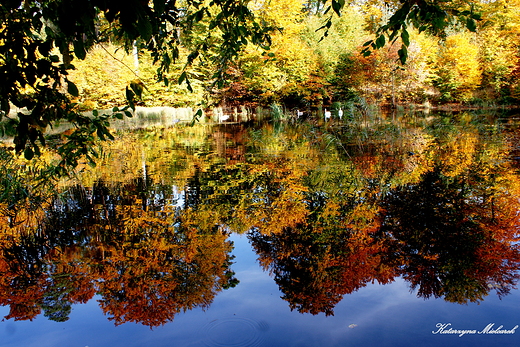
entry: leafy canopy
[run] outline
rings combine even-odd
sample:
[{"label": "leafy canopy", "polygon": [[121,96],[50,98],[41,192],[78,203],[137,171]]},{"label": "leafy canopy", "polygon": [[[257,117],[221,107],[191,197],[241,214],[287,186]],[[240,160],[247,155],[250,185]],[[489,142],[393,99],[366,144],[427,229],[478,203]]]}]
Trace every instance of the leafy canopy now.
[{"label": "leafy canopy", "polygon": [[[95,112],[90,117],[80,113],[71,98],[78,97],[79,91],[75,84],[68,79],[68,72],[74,68],[74,60],[87,58],[90,50],[94,45],[107,42],[116,43],[129,51],[135,46],[148,50],[157,66],[157,79],[168,84],[167,72],[171,64],[180,60],[179,49],[187,44],[190,51],[185,60],[186,67],[199,60],[213,66],[213,79],[217,86],[222,86],[229,63],[235,59],[246,45],[251,44],[268,50],[270,44],[270,33],[277,29],[257,15],[269,6],[266,2],[246,0],[124,0],[45,0],[4,0],[0,5],[0,75],[2,79],[0,86],[0,131],[14,136],[14,146],[17,153],[23,153],[27,159],[39,154],[41,145],[51,147],[63,158],[57,167],[60,174],[77,165],[79,159],[85,157],[94,165],[97,154],[93,148],[96,138],[112,138],[108,129],[111,119],[131,116],[135,100],[142,93],[143,85],[137,79],[126,88],[127,106],[106,114]],[[409,41],[407,27],[412,24],[421,30],[442,31],[454,16],[462,19],[470,30],[474,30],[476,16],[471,1],[439,1],[405,0],[396,5],[396,11],[379,30],[377,39],[366,44],[366,53],[400,37],[403,45],[399,53],[402,63],[406,60]],[[330,27],[333,15],[339,15],[351,5],[343,0],[319,0],[313,2],[316,9],[325,9],[324,36]],[[72,123],[74,131],[58,144],[48,144],[44,135],[47,128],[61,121]],[[190,33],[195,32],[201,22],[208,28],[202,39],[189,40]],[[190,90],[190,77],[186,69],[180,74],[177,83],[187,83]]]},{"label": "leafy canopy", "polygon": [[[452,1],[436,0],[402,0],[398,1],[375,1],[374,6],[388,6],[392,4],[395,6],[395,10],[388,20],[379,27],[376,32],[376,38],[365,43],[363,52],[366,56],[370,55],[371,50],[381,48],[389,42],[394,42],[399,39],[401,40],[401,48],[398,52],[401,63],[405,64],[408,57],[408,50],[407,48],[410,44],[410,34],[408,30],[410,26],[417,28],[420,32],[427,31],[435,35],[443,36],[446,29],[458,23],[462,23],[465,27],[471,31],[476,31],[477,26],[476,21],[481,19],[480,14],[476,11],[477,1],[461,0]],[[331,0],[330,6],[326,8],[325,13],[333,12],[338,16],[349,4],[344,0]],[[332,25],[332,13],[321,29],[326,29],[325,36]],[[327,1],[319,1],[323,3],[327,3]]]},{"label": "leafy canopy", "polygon": [[[70,97],[78,97],[78,88],[67,77],[75,59],[86,59],[92,46],[105,42],[117,42],[128,50],[138,43],[149,51],[158,67],[157,74],[159,81],[169,83],[164,74],[178,58],[183,35],[190,32],[197,23],[203,20],[209,21],[209,30],[221,32],[221,39],[218,43],[207,40],[192,48],[185,64],[192,64],[197,57],[204,58],[204,53],[215,49],[214,45],[218,44],[218,54],[211,56],[211,64],[216,66],[215,81],[222,81],[228,63],[238,55],[242,47],[250,42],[267,49],[270,43],[268,33],[271,28],[256,21],[253,13],[248,7],[248,1],[215,0],[208,2],[192,0],[185,1],[155,0],[150,2],[139,0],[95,0],[91,1],[75,0],[22,1],[8,0],[0,3],[0,74],[4,82],[0,85],[0,119],[3,131],[14,136],[15,150],[19,153],[24,152],[27,160],[40,153],[40,146],[46,146],[45,129],[59,121],[69,121],[76,130],[67,137],[67,141],[55,149],[64,158],[60,166],[64,168],[77,165],[79,157],[86,156],[92,163],[96,154],[91,148],[96,135],[101,138],[112,138],[108,129],[110,118],[131,116],[135,98],[140,96],[143,86],[138,81],[127,86],[126,97],[129,105],[122,109],[114,109],[110,115],[95,113],[90,118],[77,112]],[[190,83],[187,75],[184,71],[177,81]]]}]

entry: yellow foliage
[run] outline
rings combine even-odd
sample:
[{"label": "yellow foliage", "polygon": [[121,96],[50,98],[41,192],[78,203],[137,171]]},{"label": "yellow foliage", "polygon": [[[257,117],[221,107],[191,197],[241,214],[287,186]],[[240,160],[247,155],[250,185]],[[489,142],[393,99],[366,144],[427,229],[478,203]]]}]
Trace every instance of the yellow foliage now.
[{"label": "yellow foliage", "polygon": [[438,82],[441,92],[451,93],[451,96],[463,101],[469,101],[473,96],[474,91],[479,87],[481,80],[481,71],[479,63],[479,48],[473,41],[473,34],[463,33],[458,33],[447,37],[438,59],[437,64],[438,74],[440,78]]},{"label": "yellow foliage", "polygon": [[256,12],[260,14],[261,18],[273,25],[288,31],[289,35],[294,28],[293,24],[302,20],[304,15],[303,10],[303,5],[301,0],[264,0],[262,1],[258,1],[254,4]]},{"label": "yellow foliage", "polygon": [[430,135],[417,130],[411,130],[403,134],[404,140],[404,145],[408,150],[405,154],[403,175],[406,176],[405,182],[416,183],[420,181],[424,174],[432,170],[434,165],[433,156],[433,150],[434,138]]},{"label": "yellow foliage", "polygon": [[455,177],[464,174],[473,164],[476,153],[478,143],[478,139],[476,135],[468,132],[465,132],[457,135],[450,139],[449,142],[444,145],[440,159],[442,163],[442,174],[448,177]]},{"label": "yellow foliage", "polygon": [[[75,83],[78,88],[80,97],[78,101],[81,108],[85,110],[98,109],[107,109],[125,104],[125,89],[133,81],[138,81],[144,88],[142,99],[147,106],[164,106],[183,107],[195,105],[201,98],[201,86],[197,83],[192,83],[195,93],[189,92],[185,85],[179,85],[173,81],[168,87],[156,81],[157,66],[153,64],[152,59],[146,51],[139,52],[138,65],[133,54],[128,54],[125,50],[114,45],[98,45],[91,50],[87,59],[74,62],[75,70],[71,71],[69,79]],[[175,81],[183,64],[172,64],[170,76]],[[186,52],[182,51],[181,55]]]}]

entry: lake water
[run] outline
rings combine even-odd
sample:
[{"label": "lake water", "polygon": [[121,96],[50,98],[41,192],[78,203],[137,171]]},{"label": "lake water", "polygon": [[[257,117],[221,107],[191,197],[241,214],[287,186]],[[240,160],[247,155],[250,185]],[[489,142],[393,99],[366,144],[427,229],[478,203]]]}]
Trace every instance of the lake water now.
[{"label": "lake water", "polygon": [[389,116],[363,114],[325,122],[319,118],[296,123],[231,124],[161,127],[119,132],[114,142],[105,146],[97,168],[84,168],[73,181],[59,183],[50,199],[3,210],[0,261],[0,346],[473,346],[520,346],[520,294],[517,288],[520,267],[519,224],[520,186],[516,115],[480,113],[416,114]]}]

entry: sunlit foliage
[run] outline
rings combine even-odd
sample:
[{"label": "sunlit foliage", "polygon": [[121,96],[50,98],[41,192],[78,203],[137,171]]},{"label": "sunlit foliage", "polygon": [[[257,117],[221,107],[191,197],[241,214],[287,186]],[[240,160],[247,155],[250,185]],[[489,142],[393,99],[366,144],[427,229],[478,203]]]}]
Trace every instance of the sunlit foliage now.
[{"label": "sunlit foliage", "polygon": [[447,37],[445,42],[440,51],[435,70],[438,77],[435,81],[435,85],[438,87],[441,94],[441,98],[447,101],[452,101],[456,100],[463,101],[469,101],[473,96],[473,92],[479,87],[481,80],[481,72],[478,59],[478,46],[472,42],[474,38],[467,34],[455,34]]},{"label": "sunlit foliage", "polygon": [[[19,225],[9,214],[1,220],[0,280],[0,303],[11,307],[8,319],[32,319],[41,313],[55,321],[67,321],[72,305],[100,296],[99,306],[113,323],[138,322],[153,327],[166,323],[185,310],[208,307],[218,292],[239,284],[232,270],[232,246],[227,237],[232,232],[248,234],[262,267],[270,272],[291,309],[304,313],[331,315],[341,298],[373,282],[387,284],[400,275],[421,298],[436,297],[456,303],[479,302],[492,291],[504,296],[517,284],[520,255],[517,226],[520,182],[508,158],[507,139],[498,132],[498,125],[476,114],[462,113],[456,116],[426,117],[420,114],[395,117],[367,116],[362,127],[357,120],[333,123],[326,128],[311,123],[270,125],[256,130],[237,125],[232,126],[159,128],[146,132],[122,132],[114,135],[118,139],[105,148],[101,166],[78,173],[76,185],[65,185],[38,211],[19,201]],[[337,132],[337,125],[349,124],[351,131]]]}]

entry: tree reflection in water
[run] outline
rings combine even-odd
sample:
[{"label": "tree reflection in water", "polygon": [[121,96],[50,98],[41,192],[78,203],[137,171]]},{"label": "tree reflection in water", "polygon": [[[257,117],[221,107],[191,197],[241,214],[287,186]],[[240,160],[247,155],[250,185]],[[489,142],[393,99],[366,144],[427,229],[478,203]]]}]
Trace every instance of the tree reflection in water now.
[{"label": "tree reflection in water", "polygon": [[479,183],[469,183],[471,179],[449,179],[435,171],[427,174],[419,184],[399,187],[382,202],[385,210],[381,234],[390,235],[391,253],[401,261],[400,273],[422,297],[444,297],[447,301],[461,303],[481,301],[491,289],[495,289],[499,295],[505,295],[514,287],[519,277],[520,258],[519,245],[511,242],[517,237],[518,219],[518,196],[506,194],[491,194],[479,189]]},{"label": "tree reflection in water", "polygon": [[151,206],[144,202],[153,194],[140,192],[142,184],[138,180],[111,192],[101,181],[89,192],[80,187],[71,187],[65,205],[56,200],[48,211],[48,220],[37,233],[28,233],[19,236],[17,240],[5,240],[2,249],[2,275],[0,295],[1,305],[10,305],[11,311],[7,318],[22,319],[32,319],[42,311],[47,318],[57,321],[67,320],[73,304],[86,302],[98,294],[100,307],[117,324],[128,322],[138,322],[150,326],[159,326],[173,319],[176,313],[199,307],[205,308],[209,306],[217,292],[234,286],[238,283],[230,269],[232,244],[223,232],[202,229],[194,211],[185,211],[181,216],[174,210],[169,211],[166,204]]},{"label": "tree reflection in water", "polygon": [[111,154],[93,171],[84,171],[79,184],[68,187],[36,216],[13,228],[12,216],[3,218],[0,257],[0,305],[10,305],[9,319],[32,319],[41,313],[55,321],[67,320],[73,303],[84,303],[98,295],[100,308],[117,324],[137,322],[154,327],[172,320],[178,312],[209,306],[219,291],[238,285],[232,269],[232,245],[227,239],[230,232],[247,233],[262,267],[271,273],[291,308],[303,313],[333,315],[335,306],[346,295],[374,282],[386,284],[401,276],[422,298],[435,297],[458,303],[479,302],[493,289],[499,296],[507,294],[518,282],[520,262],[517,227],[520,191],[518,175],[505,158],[508,150],[498,132],[487,132],[469,123],[441,126],[436,123],[426,127],[398,128],[396,124],[383,124],[393,136],[381,137],[381,129],[335,129],[333,123],[329,128],[268,126],[256,130],[225,128],[198,130],[183,128],[126,134],[108,150]]},{"label": "tree reflection in water", "polygon": [[333,308],[341,300],[343,295],[351,293],[371,282],[388,283],[398,276],[402,276],[421,297],[441,297],[450,302],[463,303],[480,301],[493,289],[499,296],[507,294],[516,284],[519,278],[520,262],[520,248],[518,242],[518,196],[491,197],[471,195],[473,187],[463,186],[459,183],[446,183],[437,171],[425,175],[424,180],[416,184],[391,190],[379,202],[379,215],[373,219],[373,225],[361,230],[357,230],[343,221],[335,219],[336,223],[322,218],[323,212],[318,212],[296,228],[286,228],[281,233],[267,235],[258,230],[251,232],[249,236],[262,264],[273,274],[291,308],[301,312],[333,314]]}]

